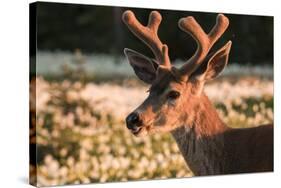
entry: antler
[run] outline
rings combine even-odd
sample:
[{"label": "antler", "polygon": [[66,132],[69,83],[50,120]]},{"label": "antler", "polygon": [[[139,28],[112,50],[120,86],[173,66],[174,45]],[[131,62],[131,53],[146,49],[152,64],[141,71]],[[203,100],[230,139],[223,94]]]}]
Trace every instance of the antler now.
[{"label": "antler", "polygon": [[183,74],[190,75],[200,65],[214,44],[221,36],[225,31],[229,25],[229,21],[227,17],[226,17],[222,14],[218,14],[215,25],[209,33],[207,35],[201,27],[192,16],[180,19],[178,24],[181,29],[187,33],[189,33],[196,41],[198,46],[196,51],[195,53],[180,69]]},{"label": "antler", "polygon": [[156,11],[152,11],[150,14],[148,24],[147,26],[143,26],[136,18],[133,12],[129,10],[128,10],[123,13],[123,20],[128,27],[133,33],[136,36],[146,44],[152,51],[155,56],[156,59],[159,63],[164,65],[170,67],[170,60],[168,54],[168,47],[166,44],[162,44],[162,43],[159,38],[157,32],[162,19],[160,13]]}]

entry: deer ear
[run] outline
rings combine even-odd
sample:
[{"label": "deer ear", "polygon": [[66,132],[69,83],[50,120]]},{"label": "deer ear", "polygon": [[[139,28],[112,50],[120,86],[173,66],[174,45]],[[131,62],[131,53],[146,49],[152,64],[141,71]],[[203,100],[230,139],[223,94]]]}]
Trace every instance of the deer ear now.
[{"label": "deer ear", "polygon": [[206,81],[211,80],[217,77],[222,71],[226,66],[228,62],[229,53],[230,51],[232,42],[230,41],[226,44],[215,53],[209,58],[206,59],[198,69],[198,70],[195,71],[194,76],[198,77],[197,78],[197,79]]},{"label": "deer ear", "polygon": [[124,51],[125,54],[131,66],[132,66],[135,73],[138,77],[141,80],[148,84],[151,84],[154,80],[156,76],[156,71],[159,65],[158,66],[157,62],[133,50],[125,48]]}]

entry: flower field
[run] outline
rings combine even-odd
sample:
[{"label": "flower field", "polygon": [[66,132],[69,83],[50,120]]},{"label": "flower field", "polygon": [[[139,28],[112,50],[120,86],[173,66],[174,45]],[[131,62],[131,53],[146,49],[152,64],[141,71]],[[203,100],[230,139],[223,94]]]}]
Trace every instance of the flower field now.
[{"label": "flower field", "polygon": [[[189,177],[193,174],[188,170],[173,138],[168,134],[158,134],[142,138],[136,138],[127,130],[124,121],[126,115],[139,105],[146,97],[147,87],[140,84],[119,84],[108,82],[99,83],[72,81],[48,81],[38,76],[36,80],[36,96],[30,100],[36,99],[36,112],[37,172],[38,185],[45,186],[81,183],[137,180],[171,178],[178,177]],[[273,81],[269,79],[263,79],[256,77],[246,77],[242,79],[223,79],[206,85],[205,91],[215,105],[222,119],[229,125],[233,127],[244,127],[273,122]]]}]

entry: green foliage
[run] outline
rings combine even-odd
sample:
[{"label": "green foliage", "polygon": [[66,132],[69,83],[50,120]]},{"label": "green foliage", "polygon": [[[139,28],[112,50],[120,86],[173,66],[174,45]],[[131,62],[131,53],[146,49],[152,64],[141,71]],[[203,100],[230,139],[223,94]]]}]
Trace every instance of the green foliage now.
[{"label": "green foliage", "polygon": [[[112,54],[117,57],[122,56],[124,47],[128,47],[144,53],[148,55],[152,55],[149,49],[136,38],[130,32],[122,22],[121,19],[122,12],[128,9],[133,10],[142,23],[146,23],[149,15],[150,9],[127,8],[119,7],[67,4],[39,2],[37,5],[37,42],[39,50],[64,50],[73,51],[73,49],[80,48],[83,52]],[[218,48],[229,40],[233,41],[232,50],[230,56],[231,62],[263,64],[264,63],[272,64],[273,60],[273,17],[227,14],[230,21],[230,26],[222,38],[218,43]],[[215,23],[216,13],[208,13],[184,11],[179,11],[159,10],[163,18],[160,28],[159,33],[160,38],[169,46],[169,53],[172,59],[180,59],[185,60],[193,54],[196,48],[196,43],[192,38],[178,28],[177,24],[179,19],[190,15],[195,17],[207,32]]]},{"label": "green foliage", "polygon": [[62,75],[64,79],[67,78],[65,79],[75,80],[79,80],[80,82],[84,82],[87,76],[86,72],[85,71],[84,64],[86,63],[85,59],[80,50],[81,49],[75,49],[74,53],[74,57],[70,63],[72,63],[72,66],[70,66],[66,63],[64,63],[61,68],[63,73]]}]

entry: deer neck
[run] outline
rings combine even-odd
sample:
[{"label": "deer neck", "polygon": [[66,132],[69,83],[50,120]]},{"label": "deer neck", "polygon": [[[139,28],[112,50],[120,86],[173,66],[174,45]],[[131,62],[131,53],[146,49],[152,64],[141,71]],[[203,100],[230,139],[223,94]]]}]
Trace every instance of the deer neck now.
[{"label": "deer neck", "polygon": [[171,132],[178,145],[179,148],[185,160],[189,167],[196,176],[201,175],[222,174],[224,170],[223,168],[224,164],[224,138],[223,134],[228,128],[222,121],[219,117],[214,107],[209,100],[208,97],[203,94],[200,100],[200,104],[197,106],[195,111],[189,115],[186,119],[186,123]]}]

